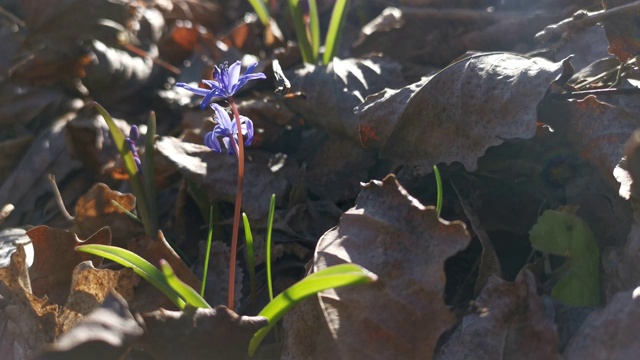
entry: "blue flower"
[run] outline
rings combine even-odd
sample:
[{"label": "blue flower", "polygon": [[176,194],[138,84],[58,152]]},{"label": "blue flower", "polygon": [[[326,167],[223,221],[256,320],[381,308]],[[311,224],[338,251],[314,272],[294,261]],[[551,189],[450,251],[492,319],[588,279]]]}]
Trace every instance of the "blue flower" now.
[{"label": "blue flower", "polygon": [[[218,104],[214,103],[210,105],[215,111],[218,124],[214,128],[212,132],[208,132],[204,137],[204,144],[212,150],[221,154],[222,150],[217,137],[222,137],[222,140],[229,154],[231,155],[235,154],[234,146],[229,140],[233,138],[237,143],[238,139],[238,132],[236,122],[231,120],[226,110]],[[244,140],[244,145],[249,146],[253,139],[254,130],[252,121],[248,118],[244,116],[240,116],[242,132]]]},{"label": "blue flower", "polygon": [[214,80],[202,80],[203,83],[209,86],[211,90],[196,88],[183,83],[177,83],[176,86],[184,88],[196,94],[204,97],[201,104],[201,109],[204,109],[213,99],[220,98],[228,98],[232,96],[243,86],[250,80],[267,78],[264,73],[252,73],[258,64],[255,63],[248,67],[244,74],[240,77],[241,61],[237,61],[230,66],[226,62],[219,66],[215,66],[213,73]]},{"label": "blue flower", "polygon": [[135,125],[131,125],[129,137],[125,137],[125,141],[129,147],[139,172],[142,173],[142,169],[140,157],[139,157],[136,146],[136,142],[139,138],[139,128]]}]

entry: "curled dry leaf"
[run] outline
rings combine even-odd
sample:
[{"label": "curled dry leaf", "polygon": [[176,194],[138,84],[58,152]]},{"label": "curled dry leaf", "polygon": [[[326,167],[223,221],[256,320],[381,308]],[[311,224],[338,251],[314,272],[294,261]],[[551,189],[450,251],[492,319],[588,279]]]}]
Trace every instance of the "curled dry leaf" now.
[{"label": "curled dry leaf", "polygon": [[328,232],[319,240],[316,250],[314,271],[345,262],[356,263],[377,274],[380,278],[376,283],[352,288],[348,287],[321,292],[319,299],[324,315],[337,346],[341,359],[365,358],[370,359],[427,359],[432,357],[438,338],[456,321],[443,300],[445,283],[444,262],[468,245],[470,237],[462,222],[448,222],[439,218],[434,207],[426,207],[410,196],[397,182],[393,175],[389,175],[382,182],[374,181],[364,185],[356,201],[356,206],[343,215],[338,226]]},{"label": "curled dry leaf", "polygon": [[375,57],[368,59],[334,59],[327,67],[305,64],[302,68],[284,72],[290,81],[292,91],[302,91],[307,98],[292,98],[284,103],[293,111],[299,114],[312,125],[323,127],[331,133],[351,138],[358,142],[358,119],[353,113],[353,108],[363,102],[366,96],[381,91],[386,87],[399,87],[405,84],[400,73],[400,67],[397,63]]},{"label": "curled dry leaf", "polygon": [[0,326],[3,330],[0,334],[0,351],[3,359],[12,360],[20,360],[33,357],[45,344],[53,342],[60,332],[56,319],[59,307],[45,298],[40,298],[32,294],[30,284],[25,252],[22,245],[18,245],[17,250],[11,256],[11,262],[8,267],[0,268],[0,296],[4,299],[3,307],[0,311]]},{"label": "curled dry leaf", "polygon": [[100,307],[94,310],[87,316],[74,328],[59,338],[54,344],[50,345],[36,358],[37,360],[90,359],[102,360],[121,359],[123,355],[127,353],[132,344],[143,334],[143,330],[130,312],[126,301],[117,292],[110,292]]},{"label": "curled dry leaf", "polygon": [[558,337],[554,323],[545,317],[545,307],[541,299],[536,293],[536,279],[529,270],[522,270],[512,284],[494,276],[490,278],[475,302],[476,312],[464,317],[460,325],[449,338],[440,350],[436,360],[455,359],[559,359],[558,348]]},{"label": "curled dry leaf", "polygon": [[[136,200],[132,194],[123,194],[119,192],[111,190],[106,184],[101,183],[97,183],[85,194],[79,198],[76,204],[72,231],[82,237],[89,236],[104,227],[108,227],[111,231],[113,244],[119,246],[125,246],[127,240],[131,239],[135,235],[143,231],[142,226],[123,212],[122,208],[131,212],[135,212]],[[117,206],[113,203],[114,201],[122,207]]]},{"label": "curled dry leaf", "polygon": [[379,149],[382,156],[413,165],[423,165],[427,169],[440,162],[449,164],[455,161],[461,162],[467,170],[474,171],[477,167],[477,159],[482,156],[488,147],[499,145],[506,139],[529,138],[535,136],[537,116],[536,108],[552,81],[562,73],[562,63],[553,63],[541,58],[534,58],[508,53],[487,53],[471,56],[451,65],[432,77],[398,90],[388,90],[368,97],[366,101],[355,109],[360,121],[359,133],[364,147]]},{"label": "curled dry leaf", "polygon": [[637,339],[637,335],[640,331],[640,287],[636,289],[619,293],[615,295],[604,309],[597,310],[591,313],[582,326],[569,342],[564,352],[564,359],[570,360],[587,359],[597,360],[602,359],[634,359],[640,351],[640,343]]},{"label": "curled dry leaf", "polygon": [[635,129],[640,126],[640,118],[629,113],[623,109],[597,100],[595,96],[589,96],[582,100],[570,102],[568,108],[569,139],[573,147],[587,160],[597,168],[603,178],[609,181],[610,185],[618,187],[613,175],[614,169],[619,162],[623,155],[624,145],[630,137]]},{"label": "curled dry leaf", "polygon": [[65,230],[55,229],[45,226],[38,226],[28,231],[27,235],[31,238],[34,248],[34,262],[29,271],[33,294],[40,297],[47,296],[54,303],[62,306],[67,299],[72,279],[73,270],[80,262],[90,260],[98,266],[103,262],[101,257],[75,251],[75,247],[82,244],[94,244],[111,245],[111,233],[109,228],[102,228],[84,241],[80,240],[76,234]]},{"label": "curled dry leaf", "polygon": [[113,289],[127,301],[134,300],[134,287],[139,283],[139,277],[129,268],[125,268],[117,270],[103,269],[96,269],[89,260],[77,265],[73,272],[70,293],[59,316],[58,321],[64,333],[73,327],[88,314],[100,306],[105,300]]},{"label": "curled dry leaf", "polygon": [[[605,30],[609,43],[609,53],[615,55],[619,60],[623,62],[628,60],[640,52],[640,45],[637,40],[640,35],[640,26],[637,21],[640,17],[640,7],[636,5],[635,7],[630,7],[625,11],[601,20],[601,23]],[[610,10],[619,6],[631,3],[629,0],[603,0],[602,5],[605,10]]]},{"label": "curled dry leaf", "polygon": [[249,341],[255,332],[267,324],[268,320],[263,317],[240,316],[224,306],[218,306],[212,309],[200,309],[188,308],[183,312],[169,311],[162,309],[142,315],[146,328],[146,333],[144,339],[144,348],[158,360],[189,359],[196,360],[203,359],[243,359],[246,355]]}]

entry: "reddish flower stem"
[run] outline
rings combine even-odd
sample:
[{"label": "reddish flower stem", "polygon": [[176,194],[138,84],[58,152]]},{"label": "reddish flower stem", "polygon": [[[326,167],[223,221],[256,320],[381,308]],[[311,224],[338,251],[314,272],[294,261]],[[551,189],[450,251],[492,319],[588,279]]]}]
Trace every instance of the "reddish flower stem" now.
[{"label": "reddish flower stem", "polygon": [[236,142],[232,134],[230,139],[238,158],[238,171],[237,188],[234,213],[232,233],[232,238],[230,254],[228,293],[228,309],[234,310],[235,282],[235,276],[237,252],[237,247],[239,231],[239,224],[241,213],[242,198],[243,190],[244,168],[244,141],[242,131],[240,116],[233,98],[229,96],[228,101],[231,107],[236,122],[238,142]]}]

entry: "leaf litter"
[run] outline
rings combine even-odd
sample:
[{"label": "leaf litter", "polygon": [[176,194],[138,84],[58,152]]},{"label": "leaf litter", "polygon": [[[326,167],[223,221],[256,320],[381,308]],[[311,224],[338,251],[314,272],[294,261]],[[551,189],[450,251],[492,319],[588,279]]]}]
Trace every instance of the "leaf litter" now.
[{"label": "leaf litter", "polygon": [[[237,256],[236,313],[220,305],[226,298],[230,239],[237,166],[235,159],[203,147],[202,134],[212,130],[211,110],[197,111],[175,82],[196,83],[222,62],[258,63],[269,79],[238,94],[238,107],[254,121],[255,139],[248,151],[243,204],[262,252],[270,194],[277,197],[272,263],[278,291],[311,273],[337,263],[354,262],[377,274],[379,281],[365,286],[325,291],[306,300],[285,317],[278,337],[269,337],[255,358],[427,358],[578,359],[583,357],[634,359],[639,342],[634,338],[639,246],[637,170],[637,30],[639,5],[632,1],[573,0],[530,3],[490,0],[479,3],[412,1],[391,9],[386,2],[351,3],[338,56],[326,66],[301,62],[285,2],[268,2],[273,15],[268,29],[248,13],[248,2],[59,0],[46,6],[34,1],[6,2],[0,16],[1,64],[0,148],[6,157],[0,167],[0,205],[11,204],[16,208],[0,221],[2,230],[27,232],[28,237],[6,237],[7,245],[17,248],[0,272],[0,352],[8,359],[85,358],[87,353],[106,359],[245,358],[248,340],[266,321],[254,313],[268,302],[263,255],[257,256],[258,297],[251,305],[246,258]],[[154,138],[159,232],[147,235],[135,216],[138,200],[131,193],[124,167],[100,117],[87,104],[96,100],[116,116],[125,136],[133,124],[146,136],[149,111],[157,115],[159,136]],[[81,243],[112,244],[130,249],[157,266],[162,258],[169,262],[179,278],[199,291],[209,214],[213,215],[214,263],[209,269],[206,297],[215,308],[178,311],[167,298],[128,269],[72,250]],[[442,212],[437,214],[434,165],[438,166],[445,187]],[[549,221],[549,215],[567,208],[579,221]],[[318,6],[322,26],[329,19],[332,3]],[[34,262],[29,268],[23,244],[32,242]],[[574,303],[575,296],[587,290],[594,301]],[[568,236],[574,240],[573,246],[550,250]],[[47,174],[55,175],[55,191]]]}]

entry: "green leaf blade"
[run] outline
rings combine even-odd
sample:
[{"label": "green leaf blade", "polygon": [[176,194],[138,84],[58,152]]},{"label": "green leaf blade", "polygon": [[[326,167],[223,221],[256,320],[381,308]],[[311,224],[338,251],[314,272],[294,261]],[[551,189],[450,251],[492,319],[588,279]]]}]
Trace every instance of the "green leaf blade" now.
[{"label": "green leaf blade", "polygon": [[349,6],[349,0],[336,0],[333,10],[325,41],[325,51],[323,57],[323,64],[328,65],[336,55],[338,47],[340,42],[348,8]]},{"label": "green leaf blade", "polygon": [[269,26],[270,16],[269,10],[265,3],[261,0],[248,0],[250,4],[256,13],[258,17],[261,22],[265,27]]},{"label": "green leaf blade", "polygon": [[308,276],[292,286],[280,294],[269,303],[258,315],[266,317],[270,323],[256,332],[251,340],[249,347],[249,356],[253,355],[266,335],[285,314],[294,306],[303,300],[319,292],[332,288],[336,288],[344,286],[370,283],[377,280],[376,275],[355,264],[343,264],[330,267]]},{"label": "green leaf blade", "polygon": [[311,50],[314,64],[318,62],[319,57],[320,39],[320,31],[319,18],[316,0],[308,0],[309,8],[309,31],[311,39]]},{"label": "green leaf blade", "polygon": [[306,31],[306,27],[304,23],[304,19],[300,5],[300,0],[288,0],[288,4],[292,18],[293,23],[295,32],[303,61],[307,63],[315,64],[315,61],[307,35]]},{"label": "green leaf blade", "polygon": [[180,309],[184,309],[186,303],[180,296],[167,282],[162,272],[145,259],[134,253],[126,249],[113,246],[96,244],[76,246],[76,250],[94,255],[100,256],[113,261],[121,265],[132,269],[137,274],[150,283],[164,294]]},{"label": "green leaf blade", "polygon": [[189,306],[197,308],[211,308],[211,306],[192,288],[183,282],[178,278],[168,262],[164,260],[161,260],[160,264],[163,276],[167,283]]}]

